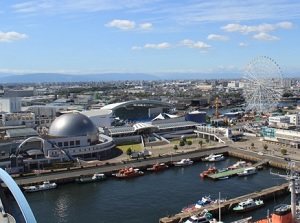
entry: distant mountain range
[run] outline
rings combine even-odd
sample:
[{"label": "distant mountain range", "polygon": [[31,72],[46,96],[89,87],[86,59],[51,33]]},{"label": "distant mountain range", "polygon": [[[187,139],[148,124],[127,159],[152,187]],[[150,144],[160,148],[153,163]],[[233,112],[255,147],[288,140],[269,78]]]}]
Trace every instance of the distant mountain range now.
[{"label": "distant mountain range", "polygon": [[[33,74],[14,75],[0,74],[0,83],[34,83],[57,82],[97,82],[120,81],[131,81],[148,80],[175,80],[210,79],[238,79],[242,78],[242,73],[221,73],[217,74],[205,73],[198,74],[194,73],[178,73],[158,74],[134,73],[116,73],[94,74],[83,74],[77,75],[71,74],[49,73],[31,73]],[[293,74],[289,76],[294,76]]]},{"label": "distant mountain range", "polygon": [[[195,73],[178,73],[158,74],[134,73],[116,73],[94,74],[83,74],[77,75],[71,74],[49,73],[31,73],[33,74],[14,75],[4,74],[0,74],[0,83],[34,83],[57,82],[97,82],[120,81],[127,81],[152,80],[177,80],[216,79],[238,79],[242,78],[242,73],[217,73],[219,74],[203,73],[199,74]],[[298,74],[290,74],[288,75],[283,75],[286,77],[298,77]]]},{"label": "distant mountain range", "polygon": [[138,73],[131,74],[125,73],[120,74],[120,73],[95,74],[79,75],[64,74],[52,73],[36,73],[34,74],[14,75],[8,76],[4,75],[0,76],[0,83],[30,83],[53,82],[94,82],[92,81],[99,82],[116,81],[120,80],[121,81],[130,80],[128,81],[139,80],[159,80],[160,78],[154,75]]}]

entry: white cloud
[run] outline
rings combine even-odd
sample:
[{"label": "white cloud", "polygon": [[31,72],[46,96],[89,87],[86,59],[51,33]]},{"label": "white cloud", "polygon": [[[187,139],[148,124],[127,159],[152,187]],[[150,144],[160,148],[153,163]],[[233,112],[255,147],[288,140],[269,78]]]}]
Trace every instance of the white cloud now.
[{"label": "white cloud", "polygon": [[144,48],[149,49],[167,49],[172,47],[172,45],[168,43],[164,42],[166,43],[152,44],[146,44],[145,43]]},{"label": "white cloud", "polygon": [[197,42],[192,40],[186,39],[184,41],[183,39],[180,43],[182,44],[180,45],[186,46],[190,48],[197,48],[206,49],[211,47],[211,46],[203,42],[197,41]]},{"label": "white cloud", "polygon": [[0,42],[12,42],[22,39],[28,38],[29,37],[25,34],[18,33],[13,31],[14,32],[7,32],[5,33],[0,31]]},{"label": "white cloud", "polygon": [[264,32],[257,34],[253,36],[253,38],[259,40],[270,41],[279,40],[280,38],[270,35],[266,33],[262,33]]},{"label": "white cloud", "polygon": [[276,24],[277,26],[278,27],[286,29],[290,29],[294,28],[293,24],[290,22],[281,22]]},{"label": "white cloud", "polygon": [[106,24],[107,27],[114,27],[124,30],[128,30],[133,29],[137,26],[136,25],[134,21],[126,20],[114,20]]},{"label": "white cloud", "polygon": [[225,41],[229,40],[229,37],[227,36],[218,35],[214,34],[209,34],[211,35],[208,35],[207,39],[210,40],[214,40]]},{"label": "white cloud", "polygon": [[138,26],[142,29],[152,29],[153,27],[151,23],[143,23]]},{"label": "white cloud", "polygon": [[249,43],[244,42],[242,42],[240,43],[239,44],[240,47],[245,47],[249,45]]},{"label": "white cloud", "polygon": [[135,50],[142,50],[143,48],[139,46],[134,46],[130,49]]},{"label": "white cloud", "polygon": [[254,26],[250,26],[237,24],[229,24],[225,26],[221,27],[221,29],[227,32],[240,32],[244,34],[248,34],[252,32],[262,33],[266,33],[271,32],[279,28],[288,29],[289,29],[293,28],[293,24],[290,22],[279,22],[281,23],[273,24],[268,24],[264,23],[259,25]]}]

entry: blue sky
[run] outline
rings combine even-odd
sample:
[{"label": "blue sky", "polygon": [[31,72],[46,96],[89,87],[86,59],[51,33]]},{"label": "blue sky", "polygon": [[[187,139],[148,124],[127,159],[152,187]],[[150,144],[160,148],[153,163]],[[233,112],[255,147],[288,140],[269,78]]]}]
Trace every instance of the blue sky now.
[{"label": "blue sky", "polygon": [[0,74],[18,74],[42,72],[51,72],[77,74],[108,73],[112,72],[123,73],[148,73],[152,74],[175,73],[199,73],[199,79],[202,73],[220,74],[225,73],[234,73],[241,74],[245,66],[253,59],[259,56],[266,56],[274,59],[281,68],[283,75],[299,74],[300,68],[300,35],[299,30],[300,0],[274,0],[270,1],[260,0],[244,1],[214,0],[199,1],[193,0],[33,0],[29,1],[7,0],[0,0]]}]

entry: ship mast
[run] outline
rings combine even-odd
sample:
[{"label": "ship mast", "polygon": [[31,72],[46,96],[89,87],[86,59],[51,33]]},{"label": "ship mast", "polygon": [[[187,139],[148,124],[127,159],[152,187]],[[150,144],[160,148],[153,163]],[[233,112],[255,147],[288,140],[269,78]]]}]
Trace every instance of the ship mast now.
[{"label": "ship mast", "polygon": [[289,181],[289,186],[291,194],[291,208],[292,222],[294,223],[298,222],[296,220],[296,196],[295,185],[295,181],[298,177],[295,174],[295,162],[289,162],[288,165],[290,170],[288,175],[282,175],[270,172],[272,173],[270,174],[276,175],[280,177],[282,177]]}]

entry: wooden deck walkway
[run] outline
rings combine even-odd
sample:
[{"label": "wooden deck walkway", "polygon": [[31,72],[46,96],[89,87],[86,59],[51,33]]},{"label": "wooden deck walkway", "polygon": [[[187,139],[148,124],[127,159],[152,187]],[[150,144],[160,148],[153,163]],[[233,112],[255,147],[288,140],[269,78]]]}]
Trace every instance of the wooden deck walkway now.
[{"label": "wooden deck walkway", "polygon": [[[213,174],[206,176],[211,179],[216,180],[220,178],[224,178],[228,177],[233,176],[240,172],[243,172],[245,168],[248,168],[248,166],[240,168],[237,169],[229,170]],[[257,167],[269,162],[269,160],[267,159],[265,159],[261,161],[252,165],[252,167]]]}]

